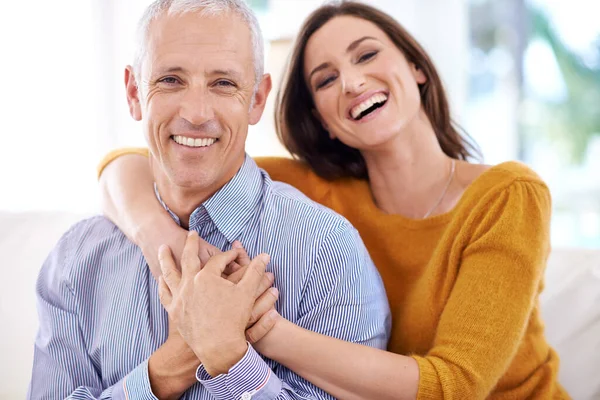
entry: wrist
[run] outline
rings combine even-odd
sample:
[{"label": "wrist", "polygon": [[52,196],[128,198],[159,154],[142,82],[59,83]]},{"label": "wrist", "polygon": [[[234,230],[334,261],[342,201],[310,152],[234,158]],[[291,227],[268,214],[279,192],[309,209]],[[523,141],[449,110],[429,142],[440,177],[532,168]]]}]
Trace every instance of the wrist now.
[{"label": "wrist", "polygon": [[[132,230],[133,234],[132,241],[138,246],[142,247],[146,244],[150,244],[158,240],[162,241],[166,237],[171,237],[170,235],[180,229],[166,212],[160,212],[136,217],[132,217]],[[139,223],[135,223],[135,221],[139,221]]]},{"label": "wrist", "polygon": [[295,325],[283,317],[279,317],[269,332],[258,341],[253,346],[257,351],[266,357],[275,360],[277,360],[280,350],[282,346],[284,351],[285,346],[293,336],[293,328]]},{"label": "wrist", "polygon": [[151,355],[148,361],[148,373],[150,384],[152,391],[157,398],[164,399],[178,399],[190,387],[196,383],[196,370],[200,363],[198,358],[181,337],[177,338],[173,336],[169,336],[167,340],[156,352]]},{"label": "wrist", "polygon": [[199,356],[202,360],[203,367],[210,376],[215,377],[222,374],[227,374],[231,368],[239,362],[246,354],[248,350],[248,344],[245,339],[239,339],[230,344],[223,343],[213,346],[208,346]]}]

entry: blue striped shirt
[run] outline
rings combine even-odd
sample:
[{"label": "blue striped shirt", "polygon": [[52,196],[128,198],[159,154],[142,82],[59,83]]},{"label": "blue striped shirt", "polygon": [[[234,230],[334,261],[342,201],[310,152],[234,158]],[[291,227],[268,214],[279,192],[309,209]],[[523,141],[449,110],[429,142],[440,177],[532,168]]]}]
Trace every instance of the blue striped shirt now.
[{"label": "blue striped shirt", "polygon": [[[36,287],[40,324],[35,344],[34,362],[29,399],[156,399],[150,388],[147,359],[168,337],[168,317],[159,300],[157,287],[140,249],[107,219],[99,216],[78,223],[62,237],[43,265]],[[330,210],[313,202],[289,185],[272,181],[264,171],[259,169],[249,156],[234,178],[193,212],[190,218],[190,226],[209,242],[223,250],[229,250],[233,241],[240,240],[252,258],[264,251],[272,256],[268,270],[274,273],[276,286],[280,293],[276,308],[282,316],[304,328],[344,340],[381,348],[386,347],[390,326],[389,309],[382,282],[357,232],[347,220]],[[228,373],[211,378],[200,365],[197,372],[198,382],[184,393],[182,399],[311,399],[332,397],[290,370],[259,355],[250,345],[247,353]]]}]

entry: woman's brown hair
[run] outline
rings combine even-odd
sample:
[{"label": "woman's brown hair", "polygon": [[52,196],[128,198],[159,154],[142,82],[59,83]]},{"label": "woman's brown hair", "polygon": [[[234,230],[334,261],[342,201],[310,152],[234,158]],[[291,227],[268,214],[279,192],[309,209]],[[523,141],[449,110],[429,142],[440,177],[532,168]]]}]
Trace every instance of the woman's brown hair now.
[{"label": "woman's brown hair", "polygon": [[373,7],[353,1],[343,1],[338,3],[323,5],[313,12],[304,23],[298,36],[280,89],[277,95],[275,115],[276,130],[280,140],[293,156],[308,163],[317,174],[327,179],[349,177],[368,179],[367,168],[360,151],[344,144],[335,138],[333,141],[313,113],[314,103],[304,76],[304,58],[307,42],[314,33],[331,19],[338,16],[353,16],[372,22],[385,32],[410,63],[415,64],[427,77],[426,83],[419,85],[421,99],[424,110],[432,125],[442,150],[448,157],[465,160],[470,157],[479,157],[479,151],[470,138],[462,135],[451,119],[447,98],[439,76],[430,58],[414,38],[392,17]]}]

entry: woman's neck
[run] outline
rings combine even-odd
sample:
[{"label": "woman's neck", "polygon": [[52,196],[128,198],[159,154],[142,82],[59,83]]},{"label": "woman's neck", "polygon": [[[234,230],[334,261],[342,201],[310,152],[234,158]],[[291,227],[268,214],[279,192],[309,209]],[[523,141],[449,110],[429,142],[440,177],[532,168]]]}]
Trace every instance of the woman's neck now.
[{"label": "woman's neck", "polygon": [[372,194],[377,205],[382,211],[391,214],[397,214],[416,219],[423,218],[434,206],[447,185],[450,176],[452,161],[442,152],[433,129],[426,117],[420,115],[413,123],[397,136],[392,143],[388,143],[379,149],[362,152],[367,166]]}]

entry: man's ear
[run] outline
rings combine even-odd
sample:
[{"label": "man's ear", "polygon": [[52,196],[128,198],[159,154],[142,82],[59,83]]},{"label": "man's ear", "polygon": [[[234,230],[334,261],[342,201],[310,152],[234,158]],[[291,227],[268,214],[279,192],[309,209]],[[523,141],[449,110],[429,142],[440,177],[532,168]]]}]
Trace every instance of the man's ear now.
[{"label": "man's ear", "polygon": [[313,115],[321,124],[323,128],[327,131],[329,136],[332,140],[336,138],[334,134],[330,131],[327,124],[323,119],[320,114],[317,110],[313,108],[312,111]]},{"label": "man's ear", "polygon": [[142,116],[139,90],[135,75],[131,66],[127,66],[125,70],[125,81],[127,101],[129,106],[130,115],[137,121],[141,121]]},{"label": "man's ear", "polygon": [[253,125],[257,124],[260,120],[265,108],[267,99],[272,87],[272,82],[270,74],[265,74],[259,84],[252,103],[252,106],[249,113],[249,124]]},{"label": "man's ear", "polygon": [[416,81],[419,85],[423,84],[427,82],[427,77],[424,73],[422,69],[420,68],[415,64],[411,63],[411,71]]}]

